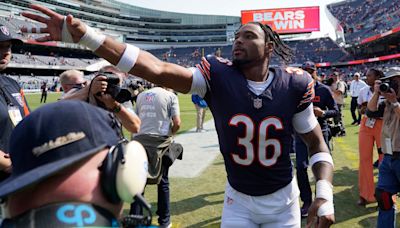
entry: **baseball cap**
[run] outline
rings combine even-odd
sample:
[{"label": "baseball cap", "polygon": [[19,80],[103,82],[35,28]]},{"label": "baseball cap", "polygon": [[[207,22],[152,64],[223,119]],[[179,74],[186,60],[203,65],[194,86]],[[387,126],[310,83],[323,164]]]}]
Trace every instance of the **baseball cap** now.
[{"label": "baseball cap", "polygon": [[310,61],[306,61],[306,62],[302,64],[302,69],[309,69],[316,70],[316,67],[314,62]]},{"label": "baseball cap", "polygon": [[19,39],[15,38],[14,39],[11,35],[11,32],[9,30],[6,26],[0,24],[0,42],[7,41],[11,41],[13,45],[22,45],[23,43],[23,41]]},{"label": "baseball cap", "polygon": [[99,108],[80,101],[61,101],[46,105],[39,108],[26,117],[16,126],[11,135],[9,151],[13,167],[11,176],[0,183],[0,198],[23,189],[48,177],[100,151],[104,148],[117,144],[119,140],[116,130],[112,128],[114,121],[111,116],[105,111]]},{"label": "baseball cap", "polygon": [[385,76],[379,79],[382,80],[383,80],[398,76],[400,76],[400,67],[390,67],[388,71],[384,73]]},{"label": "baseball cap", "polygon": [[360,77],[360,73],[358,72],[356,72],[356,74],[355,72],[353,76],[357,76]]}]

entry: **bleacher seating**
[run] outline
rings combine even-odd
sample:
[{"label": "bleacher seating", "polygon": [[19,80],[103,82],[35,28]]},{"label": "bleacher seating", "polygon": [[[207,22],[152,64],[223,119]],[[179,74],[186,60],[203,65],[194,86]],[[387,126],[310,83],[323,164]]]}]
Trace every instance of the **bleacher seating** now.
[{"label": "bleacher seating", "polygon": [[[294,57],[291,63],[294,64],[301,64],[306,61],[309,60],[316,62],[336,62],[342,59],[348,55],[348,53],[329,38],[322,38],[318,39],[304,40],[285,42],[294,52]],[[193,66],[199,62],[202,55],[214,54],[217,50],[221,50],[221,56],[230,59],[232,47],[230,44],[229,46],[217,47],[179,48],[148,50],[153,54],[159,58],[169,62],[178,63],[187,66]],[[279,65],[279,63],[277,58],[273,58],[271,64]]]},{"label": "bleacher seating", "polygon": [[342,26],[344,29],[347,42],[358,42],[363,39],[374,35],[383,33],[393,28],[400,26],[400,6],[399,1],[387,0],[376,1],[370,0],[348,0],[343,2],[328,5],[328,8],[336,18],[340,21]]}]

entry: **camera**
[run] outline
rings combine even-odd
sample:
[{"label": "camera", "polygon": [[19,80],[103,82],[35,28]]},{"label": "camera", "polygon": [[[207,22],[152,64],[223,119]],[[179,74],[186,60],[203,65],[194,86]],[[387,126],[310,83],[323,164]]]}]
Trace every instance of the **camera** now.
[{"label": "camera", "polygon": [[329,79],[322,80],[322,83],[325,85],[330,86],[334,83],[334,79],[332,78],[327,78]]},{"label": "camera", "polygon": [[107,88],[105,92],[106,94],[110,94],[113,99],[120,103],[124,103],[124,102],[132,100],[134,97],[134,92],[131,87],[128,84],[127,88],[123,87],[120,86],[120,78],[116,75],[112,73],[108,72],[104,72],[97,75],[101,75],[107,77],[106,81],[108,82]]},{"label": "camera", "polygon": [[396,81],[394,80],[386,80],[388,81],[383,81],[382,84],[379,85],[379,91],[382,92],[387,93],[391,91],[392,88],[397,94],[398,86],[398,85]]},{"label": "camera", "polygon": [[390,87],[389,83],[385,82],[379,85],[379,89],[381,92],[385,92],[385,93],[390,91]]}]

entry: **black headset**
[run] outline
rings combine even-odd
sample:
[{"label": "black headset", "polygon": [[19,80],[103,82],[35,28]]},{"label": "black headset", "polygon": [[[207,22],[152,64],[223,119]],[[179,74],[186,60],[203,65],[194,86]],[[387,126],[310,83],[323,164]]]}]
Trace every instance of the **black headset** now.
[{"label": "black headset", "polygon": [[125,162],[124,155],[124,146],[126,143],[126,141],[122,141],[116,145],[111,147],[104,160],[100,168],[101,172],[101,179],[100,181],[102,190],[109,201],[113,203],[119,203],[121,200],[118,194],[116,182],[117,178],[117,171],[119,164]]}]

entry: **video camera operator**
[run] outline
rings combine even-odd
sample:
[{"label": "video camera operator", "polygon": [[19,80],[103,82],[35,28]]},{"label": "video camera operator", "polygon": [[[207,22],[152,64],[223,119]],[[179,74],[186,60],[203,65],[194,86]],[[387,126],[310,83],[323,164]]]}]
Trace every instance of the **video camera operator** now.
[{"label": "video camera operator", "polygon": [[[383,122],[381,139],[384,156],[382,162],[379,167],[379,176],[377,186],[375,192],[375,196],[378,203],[379,209],[377,224],[377,228],[382,228],[395,227],[395,211],[396,205],[393,199],[400,190],[400,120],[400,105],[399,101],[400,97],[400,91],[399,87],[400,83],[400,68],[396,67],[392,67],[385,75],[385,77],[375,81],[373,96],[367,105],[367,117],[375,117],[383,114]],[[380,95],[384,97],[385,101],[379,103],[379,97]]]},{"label": "video camera operator", "polygon": [[[12,133],[9,150],[13,166],[13,172],[9,178],[0,183],[0,198],[4,204],[6,219],[0,224],[0,228],[39,228],[46,227],[50,228],[77,227],[120,227],[119,221],[123,206],[122,201],[131,203],[136,195],[141,193],[145,185],[147,173],[147,158],[146,153],[142,145],[134,140],[128,143],[121,142],[115,129],[112,125],[113,120],[107,112],[99,108],[84,102],[74,101],[61,101],[40,107],[19,123]],[[145,225],[149,224],[147,219]]]},{"label": "video camera operator", "polygon": [[126,74],[120,71],[112,65],[103,67],[87,86],[84,86],[76,91],[70,92],[63,97],[63,99],[77,99],[87,101],[92,104],[100,107],[114,114],[119,121],[118,125],[122,125],[124,127],[131,133],[137,133],[140,128],[140,119],[134,112],[132,104],[130,100],[132,95],[130,93],[127,89],[121,89],[121,85],[126,76]]},{"label": "video camera operator", "polygon": [[340,131],[337,136],[344,136],[346,135],[345,128],[343,122],[342,111],[344,104],[344,95],[346,91],[346,83],[340,79],[340,73],[336,71],[331,75],[331,79],[328,80],[330,81],[334,80],[333,81],[330,87],[334,99],[337,105],[339,111],[338,115],[334,117],[334,122],[336,127],[337,125],[340,129]]}]

